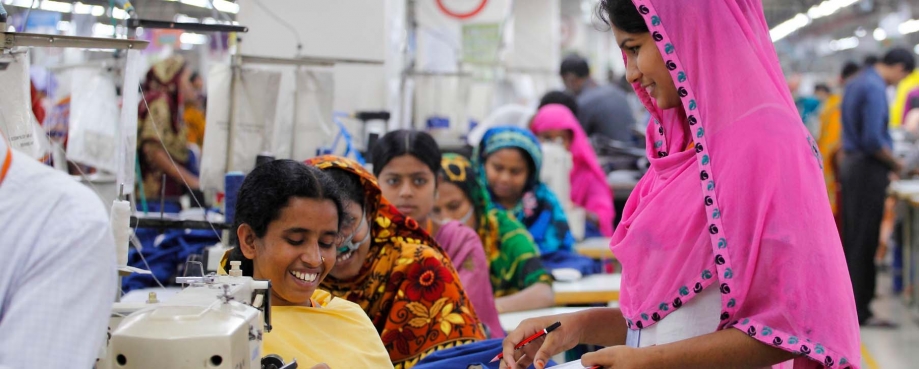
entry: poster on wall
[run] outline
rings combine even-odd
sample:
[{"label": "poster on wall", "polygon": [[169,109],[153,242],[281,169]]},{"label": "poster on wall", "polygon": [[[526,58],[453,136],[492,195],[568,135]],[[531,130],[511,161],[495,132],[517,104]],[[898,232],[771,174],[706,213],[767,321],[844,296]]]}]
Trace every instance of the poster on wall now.
[{"label": "poster on wall", "polygon": [[489,23],[485,24],[462,24],[462,58],[464,63],[479,64],[493,64],[497,62],[497,54],[500,44],[500,26],[496,23]]}]

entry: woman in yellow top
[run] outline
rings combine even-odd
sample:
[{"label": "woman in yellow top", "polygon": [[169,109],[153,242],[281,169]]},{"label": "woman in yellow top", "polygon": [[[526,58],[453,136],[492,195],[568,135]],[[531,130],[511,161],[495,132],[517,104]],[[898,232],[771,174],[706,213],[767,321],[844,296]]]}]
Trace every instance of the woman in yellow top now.
[{"label": "woman in yellow top", "polygon": [[246,178],[238,194],[236,220],[239,245],[228,253],[227,260],[239,260],[244,275],[271,281],[271,314],[273,330],[264,335],[264,353],[280,355],[286,364],[296,359],[302,367],[325,368],[392,368],[389,356],[375,328],[360,306],[317,289],[334,266],[341,222],[344,217],[343,201],[334,181],[322,171],[295,161],[279,160],[257,166]]},{"label": "woman in yellow top", "polygon": [[[828,86],[822,84],[815,87],[815,94],[822,102],[823,106],[819,116],[821,124],[820,133],[817,143],[820,152],[823,158],[823,171],[832,211],[838,223],[839,215],[838,193],[836,156],[840,152],[842,145],[842,135],[841,106],[842,98],[841,94],[832,94]],[[839,81],[843,87],[848,79],[859,72],[859,66],[852,62],[844,64]]]}]

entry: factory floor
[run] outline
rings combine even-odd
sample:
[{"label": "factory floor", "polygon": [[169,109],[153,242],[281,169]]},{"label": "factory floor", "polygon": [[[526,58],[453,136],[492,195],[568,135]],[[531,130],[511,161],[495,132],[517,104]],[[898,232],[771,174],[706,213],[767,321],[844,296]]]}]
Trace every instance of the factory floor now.
[{"label": "factory floor", "polygon": [[893,295],[891,291],[891,279],[889,273],[880,273],[878,279],[878,296],[872,304],[872,309],[877,317],[896,323],[900,326],[895,329],[861,328],[862,349],[862,369],[910,369],[919,368],[919,318],[914,307],[913,313],[909,311],[901,298]]}]

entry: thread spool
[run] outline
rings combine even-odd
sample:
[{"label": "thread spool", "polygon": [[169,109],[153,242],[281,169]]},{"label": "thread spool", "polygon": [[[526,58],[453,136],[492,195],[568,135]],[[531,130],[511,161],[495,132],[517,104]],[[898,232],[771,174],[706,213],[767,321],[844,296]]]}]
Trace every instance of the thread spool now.
[{"label": "thread spool", "polygon": [[129,244],[131,232],[130,223],[131,207],[130,202],[123,200],[115,200],[112,205],[110,219],[110,223],[115,241],[115,247],[117,266],[122,267],[127,266]]},{"label": "thread spool", "polygon": [[234,171],[226,174],[225,179],[225,193],[224,204],[225,208],[224,211],[226,223],[233,224],[235,220],[235,210],[238,192],[244,180],[245,176],[242,172]]}]

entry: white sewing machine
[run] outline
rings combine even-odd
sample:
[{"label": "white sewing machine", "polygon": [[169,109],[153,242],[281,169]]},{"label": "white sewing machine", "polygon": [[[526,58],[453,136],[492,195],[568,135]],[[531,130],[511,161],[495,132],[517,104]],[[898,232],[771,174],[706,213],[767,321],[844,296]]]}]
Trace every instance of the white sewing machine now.
[{"label": "white sewing machine", "polygon": [[263,329],[270,332],[270,283],[242,276],[238,262],[231,262],[230,275],[179,278],[178,282],[190,285],[165,302],[159,302],[153,292],[146,303],[115,303],[110,324],[109,339],[97,365],[97,369],[132,368],[221,368],[244,369],[293,369],[297,367],[296,361],[286,365],[276,356],[262,357],[262,343]]}]

